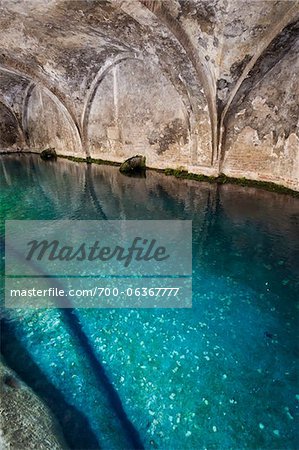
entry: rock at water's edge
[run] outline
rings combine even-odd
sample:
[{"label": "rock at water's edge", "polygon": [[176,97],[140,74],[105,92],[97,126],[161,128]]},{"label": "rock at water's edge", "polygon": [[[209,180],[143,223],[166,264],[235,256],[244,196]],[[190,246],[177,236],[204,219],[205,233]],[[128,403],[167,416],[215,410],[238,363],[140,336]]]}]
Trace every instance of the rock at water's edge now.
[{"label": "rock at water's edge", "polygon": [[47,148],[40,153],[40,157],[44,160],[55,160],[57,159],[57,155],[55,149],[53,148]]},{"label": "rock at water's edge", "polygon": [[123,162],[120,167],[120,172],[126,174],[132,174],[145,172],[146,168],[146,160],[145,156],[140,155],[136,155],[132,157]]}]

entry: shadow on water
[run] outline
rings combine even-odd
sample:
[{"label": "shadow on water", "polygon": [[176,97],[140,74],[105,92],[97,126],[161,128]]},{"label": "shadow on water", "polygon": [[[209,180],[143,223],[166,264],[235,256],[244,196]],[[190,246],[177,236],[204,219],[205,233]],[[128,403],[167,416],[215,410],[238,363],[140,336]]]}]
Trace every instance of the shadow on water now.
[{"label": "shadow on water", "polygon": [[86,168],[86,174],[85,191],[90,194],[90,197],[97,213],[99,214],[99,218],[103,220],[107,220],[107,217],[99,200],[95,191],[92,173],[92,169],[90,164],[88,164]]},{"label": "shadow on water", "polygon": [[75,309],[68,308],[63,310],[64,317],[69,328],[79,341],[81,346],[88,358],[92,368],[98,380],[100,380],[101,387],[104,388],[111,407],[119,420],[123,430],[130,444],[132,449],[141,450],[144,448],[138,432],[127,416],[118,393],[112,384],[104,368],[97,358],[91,345],[83,329]]},{"label": "shadow on water", "polygon": [[96,450],[100,449],[99,443],[90,426],[86,417],[73,406],[68,404],[60,392],[48,379],[32,359],[30,355],[26,349],[18,339],[15,332],[14,325],[5,319],[1,319],[1,351],[9,367],[13,369],[27,385],[31,387],[50,409],[59,423],[62,429],[66,443],[71,449],[86,450]]},{"label": "shadow on water", "polygon": [[[31,387],[48,406],[56,417],[61,426],[67,443],[71,449],[90,450],[99,449],[100,447],[94,434],[89,425],[88,421],[83,414],[78,411],[66,402],[62,394],[49,381],[45,375],[34,362],[26,349],[17,338],[13,324],[5,319],[1,319],[1,351],[7,363],[20,377],[27,385]],[[123,407],[120,397],[108,377],[103,366],[98,360],[77,316],[75,310],[70,308],[61,309],[67,325],[72,334],[77,338],[80,343],[81,348],[85,353],[100,385],[100,388],[104,388],[111,407],[120,422],[123,431],[132,449],[141,450],[144,448],[138,432],[129,419]]]},{"label": "shadow on water", "polygon": [[[96,356],[92,346],[82,327],[81,323],[70,301],[66,297],[64,300],[64,308],[60,308],[65,322],[69,330],[79,343],[87,358],[99,384],[99,388],[105,391],[111,408],[118,419],[125,437],[130,444],[130,448],[140,450],[144,448],[138,432],[128,417],[124,409],[118,393],[109,379],[103,366]],[[13,338],[18,350],[21,350],[21,345],[17,340],[11,323],[3,319],[3,325],[1,334],[4,336],[3,342],[7,342],[7,336],[13,334]],[[27,382],[24,376],[25,370],[22,375],[19,370],[14,365],[10,365],[11,361],[7,361],[12,369],[13,369]],[[33,261],[30,261],[30,265],[41,275],[45,275]],[[60,289],[64,289],[57,280],[53,279],[53,287]],[[15,248],[10,248],[11,253],[14,252],[16,258],[21,258],[19,253]],[[0,238],[0,246],[4,246],[4,240]],[[12,352],[3,351],[4,357]],[[24,364],[27,374],[28,365]],[[81,447],[82,449],[86,448],[90,449],[94,447]],[[15,354],[22,354],[19,351]],[[12,347],[16,352],[16,347]],[[40,369],[36,368],[40,373]],[[35,389],[38,394],[40,393]]]}]

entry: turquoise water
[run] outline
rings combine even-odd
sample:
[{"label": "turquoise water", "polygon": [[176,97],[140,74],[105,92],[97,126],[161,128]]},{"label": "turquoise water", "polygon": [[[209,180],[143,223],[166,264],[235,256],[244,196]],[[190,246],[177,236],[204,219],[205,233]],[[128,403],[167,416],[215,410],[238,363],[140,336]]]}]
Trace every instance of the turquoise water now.
[{"label": "turquoise water", "polygon": [[[2,310],[2,353],[9,364],[47,403],[61,424],[69,447],[76,449],[128,449],[133,448],[158,449],[297,449],[299,445],[297,432],[299,396],[298,381],[298,342],[299,200],[251,188],[212,185],[173,178],[149,171],[146,179],[126,178],[114,167],[79,164],[60,159],[56,162],[44,162],[34,155],[13,156],[3,155],[1,159],[1,217],[15,219],[193,219],[193,309],[127,310],[6,310]],[[5,231],[1,222],[1,235]]]}]

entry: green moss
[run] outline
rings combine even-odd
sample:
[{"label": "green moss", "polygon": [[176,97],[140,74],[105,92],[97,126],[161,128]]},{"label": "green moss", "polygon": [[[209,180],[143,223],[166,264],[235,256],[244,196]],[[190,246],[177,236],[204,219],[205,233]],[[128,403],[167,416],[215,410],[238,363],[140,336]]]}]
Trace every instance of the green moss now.
[{"label": "green moss", "polygon": [[67,159],[74,162],[87,162],[85,158],[77,157],[62,155],[58,155],[59,158]]},{"label": "green moss", "polygon": [[164,173],[167,175],[172,175],[178,178],[186,178],[188,176],[188,172],[187,170],[175,169],[165,169]]},{"label": "green moss", "polygon": [[198,181],[204,181],[212,183],[216,183],[218,178],[211,176],[206,176],[206,175],[190,173],[186,170],[176,169],[172,169],[168,168],[164,170],[164,173],[169,176],[175,176],[176,178],[180,178],[193,180]]},{"label": "green moss", "polygon": [[168,176],[174,176],[177,178],[188,179],[198,181],[203,181],[211,183],[224,184],[233,184],[242,186],[247,187],[251,187],[260,188],[265,190],[282,194],[286,194],[294,197],[299,198],[299,192],[293,190],[289,188],[271,182],[251,180],[244,177],[242,178],[237,178],[229,177],[224,174],[220,174],[220,175],[216,177],[212,176],[208,176],[200,174],[189,173],[188,171],[179,169],[172,169],[168,168],[164,170],[164,174]]},{"label": "green moss", "polygon": [[65,155],[58,155],[58,157],[62,158],[67,159],[74,162],[84,162],[90,164],[92,163],[100,165],[120,166],[120,163],[104,160],[100,159],[96,159],[89,157],[84,158],[80,157],[71,156]]},{"label": "green moss", "polygon": [[[221,174],[217,177],[191,173],[184,169],[177,168],[179,169],[165,168],[167,169],[152,169],[158,172],[163,173],[168,176],[175,176],[176,178],[193,180],[198,181],[203,181],[211,183],[224,184],[233,184],[248,187],[254,187],[277,193],[289,195],[296,198],[299,198],[299,192],[283,186],[271,182],[251,180],[244,177],[242,178],[237,178],[229,177],[224,174]],[[99,159],[95,159],[90,157],[85,158],[72,156],[60,155],[56,156],[67,159],[71,161],[78,162],[92,163],[101,165],[120,166],[120,163]],[[23,151],[19,153],[39,153],[32,151]],[[0,154],[4,154],[7,152],[3,152]],[[11,154],[11,151],[6,153]]]}]

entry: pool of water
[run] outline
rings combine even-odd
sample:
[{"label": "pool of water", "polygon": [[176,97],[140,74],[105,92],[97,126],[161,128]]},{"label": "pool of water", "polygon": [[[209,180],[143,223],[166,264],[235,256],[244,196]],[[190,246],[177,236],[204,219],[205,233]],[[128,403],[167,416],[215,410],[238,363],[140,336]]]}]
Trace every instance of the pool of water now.
[{"label": "pool of water", "polygon": [[[46,402],[60,422],[69,447],[76,449],[126,449],[135,448],[175,450],[187,449],[294,449],[299,447],[297,430],[299,397],[298,384],[298,355],[299,203],[297,199],[252,188],[224,185],[220,186],[176,179],[149,170],[146,178],[127,178],[114,167],[80,164],[61,159],[56,162],[45,162],[35,155],[3,155],[0,159],[1,185],[0,201],[2,218],[11,219],[191,219],[193,223],[193,305],[192,309],[26,310],[2,310],[2,352],[7,362]],[[3,238],[5,223],[1,221],[1,234]]]}]

